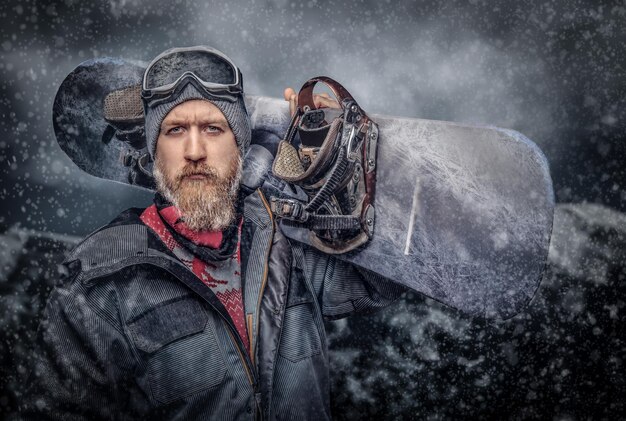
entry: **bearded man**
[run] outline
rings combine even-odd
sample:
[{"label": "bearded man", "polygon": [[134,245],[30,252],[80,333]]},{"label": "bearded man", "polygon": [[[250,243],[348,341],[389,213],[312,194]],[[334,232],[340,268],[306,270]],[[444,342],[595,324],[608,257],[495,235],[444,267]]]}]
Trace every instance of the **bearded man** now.
[{"label": "bearded man", "polygon": [[[33,371],[22,414],[27,419],[210,419],[231,420],[276,419],[330,419],[328,347],[323,321],[386,306],[404,292],[402,287],[296,242],[289,242],[277,227],[263,189],[245,184],[241,164],[251,144],[250,122],[244,103],[241,73],[227,56],[209,47],[173,48],[160,55],[147,66],[142,85],[147,149],[154,162],[153,173],[157,190],[153,204],[145,209],[129,209],[80,243],[66,259],[67,276],[51,294],[40,329]],[[285,96],[293,102],[293,91],[287,90]]]}]

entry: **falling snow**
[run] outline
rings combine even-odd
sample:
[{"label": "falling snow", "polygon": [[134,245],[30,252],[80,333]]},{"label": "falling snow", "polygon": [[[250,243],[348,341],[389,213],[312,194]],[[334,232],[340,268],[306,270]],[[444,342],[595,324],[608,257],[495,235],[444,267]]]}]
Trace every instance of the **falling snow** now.
[{"label": "falling snow", "polygon": [[[64,77],[84,60],[105,56],[145,61],[169,47],[208,44],[225,51],[242,69],[247,93],[279,98],[287,85],[297,88],[310,77],[324,73],[342,82],[370,113],[511,128],[530,138],[543,150],[549,163],[557,202],[548,266],[537,294],[524,311],[506,322],[474,319],[412,292],[380,313],[327,323],[331,347],[332,409],[335,419],[615,419],[624,417],[626,340],[626,98],[626,4],[622,1],[565,0],[532,2],[506,1],[324,1],[292,2],[285,0],[219,2],[113,0],[103,1],[60,0],[56,1],[6,0],[0,6],[0,202],[0,418],[15,413],[30,366],[30,347],[49,291],[63,274],[62,256],[83,237],[128,207],[148,205],[150,193],[91,177],[78,169],[56,144],[51,117],[53,98]],[[492,241],[506,245],[508,234],[494,231]]]}]

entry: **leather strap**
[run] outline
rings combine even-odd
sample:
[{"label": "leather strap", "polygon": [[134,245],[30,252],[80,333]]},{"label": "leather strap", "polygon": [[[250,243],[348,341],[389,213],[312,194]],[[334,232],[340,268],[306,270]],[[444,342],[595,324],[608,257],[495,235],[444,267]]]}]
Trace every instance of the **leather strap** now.
[{"label": "leather strap", "polygon": [[299,93],[298,100],[298,107],[303,109],[306,105],[312,110],[316,109],[313,98],[313,89],[318,82],[321,82],[328,86],[338,100],[339,104],[343,106],[344,100],[354,101],[354,100],[350,93],[339,83],[329,77],[319,76],[310,79],[303,85]]}]

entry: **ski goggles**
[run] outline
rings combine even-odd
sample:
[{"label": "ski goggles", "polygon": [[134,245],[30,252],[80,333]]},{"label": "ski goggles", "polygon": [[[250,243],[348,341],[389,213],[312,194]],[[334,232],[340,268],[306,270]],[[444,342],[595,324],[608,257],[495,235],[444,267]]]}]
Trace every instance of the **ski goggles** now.
[{"label": "ski goggles", "polygon": [[215,98],[234,102],[243,94],[243,85],[241,72],[229,57],[217,50],[203,45],[194,47],[173,48],[157,56],[147,67],[143,77],[141,94],[146,106],[151,107],[170,101],[177,96],[188,83],[192,84],[199,90]]}]

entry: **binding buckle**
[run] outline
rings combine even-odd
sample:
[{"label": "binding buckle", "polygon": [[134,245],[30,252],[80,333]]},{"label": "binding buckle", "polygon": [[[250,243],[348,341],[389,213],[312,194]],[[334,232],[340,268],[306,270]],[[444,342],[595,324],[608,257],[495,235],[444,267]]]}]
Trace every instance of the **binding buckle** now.
[{"label": "binding buckle", "polygon": [[303,203],[292,199],[280,198],[272,197],[271,200],[270,207],[273,213],[278,217],[282,217],[300,222],[306,222],[309,216],[308,212],[305,211]]}]

